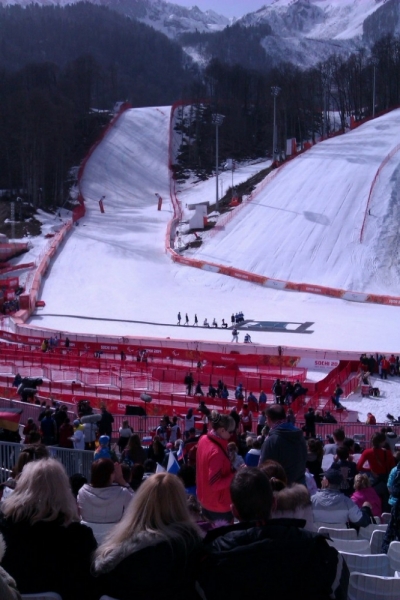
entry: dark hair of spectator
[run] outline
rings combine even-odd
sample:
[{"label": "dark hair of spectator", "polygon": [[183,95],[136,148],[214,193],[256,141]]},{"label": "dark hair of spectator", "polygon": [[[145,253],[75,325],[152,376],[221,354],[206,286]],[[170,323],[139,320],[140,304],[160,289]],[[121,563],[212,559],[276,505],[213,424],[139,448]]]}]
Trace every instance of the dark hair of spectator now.
[{"label": "dark hair of spectator", "polygon": [[98,488],[102,488],[106,487],[110,485],[110,480],[111,476],[114,472],[114,464],[112,460],[107,458],[102,458],[97,460],[92,463],[91,474],[91,483],[92,487]]},{"label": "dark hair of spectator", "polygon": [[87,483],[87,478],[83,475],[79,473],[75,473],[69,477],[70,484],[72,492],[75,498],[77,497],[79,491],[83,485]]},{"label": "dark hair of spectator", "polygon": [[374,449],[375,448],[379,448],[383,442],[384,443],[386,440],[386,435],[383,433],[377,432],[373,434],[371,438],[371,443]]},{"label": "dark hair of spectator", "polygon": [[258,468],[246,468],[237,472],[231,483],[230,489],[232,502],[239,516],[242,521],[251,521],[256,520],[261,521],[265,521],[270,518],[273,502],[273,494],[270,482],[266,474]]},{"label": "dark hair of spectator", "polygon": [[177,475],[181,479],[183,483],[185,488],[192,487],[196,485],[196,469],[192,466],[183,464],[180,469]]},{"label": "dark hair of spectator", "polygon": [[287,419],[286,418],[286,414],[285,409],[282,405],[276,404],[272,404],[266,411],[266,412],[267,417],[270,421],[275,422]]},{"label": "dark hair of spectator", "polygon": [[339,459],[342,460],[348,460],[349,456],[350,453],[348,448],[345,446],[341,446],[343,447],[338,447],[336,453]]},{"label": "dark hair of spectator", "polygon": [[334,440],[337,442],[343,442],[345,438],[345,433],[343,429],[339,428],[335,430],[334,429],[333,434]]}]

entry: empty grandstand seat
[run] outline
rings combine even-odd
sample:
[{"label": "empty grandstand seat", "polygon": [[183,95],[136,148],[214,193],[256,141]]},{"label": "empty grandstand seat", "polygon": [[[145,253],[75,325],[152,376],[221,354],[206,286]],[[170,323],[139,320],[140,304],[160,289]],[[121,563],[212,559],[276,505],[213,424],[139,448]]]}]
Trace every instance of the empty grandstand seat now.
[{"label": "empty grandstand seat", "polygon": [[371,524],[365,527],[360,527],[359,532],[359,538],[362,539],[366,539],[370,542],[372,535],[372,533],[377,530],[383,531],[385,532],[387,528],[387,524],[379,525],[375,524]]},{"label": "empty grandstand seat", "polygon": [[396,541],[394,541],[390,543],[387,555],[390,563],[391,568],[395,571],[399,571],[400,569],[400,542]]},{"label": "empty grandstand seat", "polygon": [[314,526],[316,531],[319,531],[319,528],[324,527],[324,528],[341,530],[343,529],[347,529],[347,524],[345,523],[329,523],[314,521]]},{"label": "empty grandstand seat", "polygon": [[388,524],[390,520],[391,516],[391,513],[387,512],[383,512],[380,518],[382,524]]},{"label": "empty grandstand seat", "polygon": [[58,593],[54,592],[40,592],[42,593],[26,594],[21,594],[21,596],[22,600],[62,600],[62,598]]},{"label": "empty grandstand seat", "polygon": [[358,554],[354,553],[340,552],[346,562],[350,572],[358,572],[375,575],[384,576],[393,576],[393,571],[390,566],[389,557],[385,554]]},{"label": "empty grandstand seat", "polygon": [[372,554],[380,554],[382,551],[382,545],[385,533],[385,531],[379,530],[375,530],[372,534],[370,541],[371,551]]},{"label": "empty grandstand seat", "polygon": [[356,540],[357,538],[357,533],[355,529],[349,529],[345,528],[341,529],[330,527],[319,527],[318,533],[327,534],[333,539]]},{"label": "empty grandstand seat", "polygon": [[363,554],[371,554],[371,548],[369,542],[366,540],[349,540],[337,539],[328,540],[328,543],[339,551],[350,553]]},{"label": "empty grandstand seat", "polygon": [[400,578],[392,577],[384,577],[375,575],[365,574],[357,572],[352,572],[350,576],[348,595],[348,600],[397,600],[400,596]]}]

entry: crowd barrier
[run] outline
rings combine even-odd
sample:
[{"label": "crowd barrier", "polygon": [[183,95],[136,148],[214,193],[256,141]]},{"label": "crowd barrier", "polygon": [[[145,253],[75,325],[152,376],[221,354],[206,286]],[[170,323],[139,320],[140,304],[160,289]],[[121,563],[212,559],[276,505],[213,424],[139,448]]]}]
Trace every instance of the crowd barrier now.
[{"label": "crowd barrier", "polygon": [[[72,450],[56,447],[58,446],[48,446],[49,456],[58,460],[64,465],[68,476],[78,473],[84,475],[89,482],[91,478],[91,466],[93,462],[93,451],[88,451]],[[18,460],[20,454],[23,449],[23,445],[14,443],[0,441],[0,482],[4,482],[11,474],[12,469]]]},{"label": "crowd barrier", "polygon": [[360,233],[360,243],[362,243],[364,234],[365,226],[367,218],[369,211],[371,199],[376,185],[379,178],[379,176],[383,169],[387,164],[400,149],[400,143],[394,148],[393,148],[389,154],[385,158],[382,162],[377,171],[374,177],[372,184],[371,184],[366,207],[363,221]]}]

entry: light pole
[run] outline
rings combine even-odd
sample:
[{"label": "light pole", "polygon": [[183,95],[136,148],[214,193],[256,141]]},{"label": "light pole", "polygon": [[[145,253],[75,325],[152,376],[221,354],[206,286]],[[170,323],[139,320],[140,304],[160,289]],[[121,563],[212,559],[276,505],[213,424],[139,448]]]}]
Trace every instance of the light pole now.
[{"label": "light pole", "polygon": [[372,113],[372,117],[375,118],[375,114],[376,94],[376,68],[378,64],[378,62],[377,58],[373,58],[372,60],[373,68],[373,102]]},{"label": "light pole", "polygon": [[216,113],[212,114],[212,121],[216,128],[216,210],[219,211],[219,191],[218,186],[219,164],[219,126],[221,126],[225,117],[224,115]]},{"label": "light pole", "polygon": [[276,99],[279,94],[281,90],[281,88],[277,86],[272,86],[271,89],[271,93],[273,97],[274,101],[273,114],[273,151],[272,155],[273,159],[273,162],[275,162],[277,153],[277,138],[276,115]]}]

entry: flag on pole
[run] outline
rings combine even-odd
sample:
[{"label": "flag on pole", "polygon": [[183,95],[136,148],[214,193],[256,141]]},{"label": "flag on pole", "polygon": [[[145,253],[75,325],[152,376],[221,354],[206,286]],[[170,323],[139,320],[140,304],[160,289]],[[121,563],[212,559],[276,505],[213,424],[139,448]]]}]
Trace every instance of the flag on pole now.
[{"label": "flag on pole", "polygon": [[18,431],[21,416],[22,412],[22,409],[12,408],[0,408],[0,428],[15,432]]},{"label": "flag on pole", "polygon": [[178,462],[182,460],[183,462],[184,458],[184,449],[183,451],[184,446],[183,441],[181,444],[180,442],[179,448],[177,454],[177,460]]},{"label": "flag on pole", "polygon": [[180,468],[180,467],[172,451],[170,451],[168,459],[167,472],[175,475],[179,472]]},{"label": "flag on pole", "polygon": [[158,473],[162,473],[166,472],[165,468],[163,467],[158,463],[157,464],[156,470],[156,474]]}]

